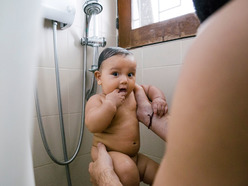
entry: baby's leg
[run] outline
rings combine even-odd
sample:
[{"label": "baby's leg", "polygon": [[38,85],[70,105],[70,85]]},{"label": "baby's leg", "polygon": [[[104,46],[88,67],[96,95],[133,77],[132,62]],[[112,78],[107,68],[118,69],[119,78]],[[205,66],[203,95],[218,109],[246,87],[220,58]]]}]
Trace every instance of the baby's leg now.
[{"label": "baby's leg", "polygon": [[136,163],[128,156],[124,154],[119,152],[111,151],[109,153],[113,161],[114,169],[119,178],[121,182],[124,186],[138,186],[140,182],[140,178],[138,169]]},{"label": "baby's leg", "polygon": [[[113,151],[110,151],[109,153],[113,161],[114,170],[119,178],[121,182],[124,186],[138,186],[140,182],[140,178],[138,169],[136,163],[128,156],[122,153]],[[95,161],[97,157],[97,151],[96,147],[93,146],[91,151],[91,155],[94,162]]]},{"label": "baby's leg", "polygon": [[152,185],[152,184],[154,181],[156,173],[159,167],[159,164],[154,161],[146,156],[142,154],[139,153],[138,156],[137,164],[139,171],[141,181],[142,181],[147,184]]}]

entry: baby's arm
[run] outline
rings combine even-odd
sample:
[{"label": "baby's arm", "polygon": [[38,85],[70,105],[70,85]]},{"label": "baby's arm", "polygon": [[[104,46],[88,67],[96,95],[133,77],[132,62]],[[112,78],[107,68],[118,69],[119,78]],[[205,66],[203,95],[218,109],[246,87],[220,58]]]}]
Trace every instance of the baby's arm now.
[{"label": "baby's arm", "polygon": [[95,133],[99,133],[106,129],[109,125],[110,125],[113,118],[114,117],[118,107],[123,103],[125,99],[125,95],[123,93],[119,93],[119,89],[118,91],[117,89],[112,92],[108,94],[104,97],[100,95],[95,95],[90,98],[86,105],[85,114],[85,123],[90,132]]},{"label": "baby's arm", "polygon": [[141,85],[141,86],[146,94],[148,98],[152,103],[152,109],[154,113],[160,117],[161,117],[167,113],[168,111],[168,107],[166,101],[166,99],[162,91],[156,87],[151,85]]}]

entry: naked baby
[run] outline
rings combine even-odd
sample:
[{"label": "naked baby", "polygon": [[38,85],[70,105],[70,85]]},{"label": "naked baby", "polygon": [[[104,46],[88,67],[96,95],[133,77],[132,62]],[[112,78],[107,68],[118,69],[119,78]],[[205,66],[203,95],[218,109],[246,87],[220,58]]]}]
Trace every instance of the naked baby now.
[{"label": "naked baby", "polygon": [[[151,106],[156,107],[156,115],[163,116],[167,111],[167,106],[165,98],[162,92],[154,86],[146,85],[141,86],[136,83],[136,62],[132,53],[125,49],[117,47],[113,47],[104,49],[99,58],[98,65],[99,69],[94,73],[98,84],[102,89],[102,93],[92,96],[86,104],[85,119],[85,123],[89,131],[94,134],[91,155],[94,162],[98,154],[97,153],[96,147],[99,142],[104,144],[109,152],[113,160],[114,169],[118,176],[122,184],[127,186],[138,185],[142,181],[148,184],[152,184],[159,165],[154,161],[142,154],[138,153],[140,146],[139,123],[136,113],[137,107],[137,103],[135,97],[135,89],[140,91],[141,87],[145,94],[140,94],[141,98],[144,97],[144,101],[148,101],[148,99],[152,102]],[[152,117],[152,112],[149,117]]]}]

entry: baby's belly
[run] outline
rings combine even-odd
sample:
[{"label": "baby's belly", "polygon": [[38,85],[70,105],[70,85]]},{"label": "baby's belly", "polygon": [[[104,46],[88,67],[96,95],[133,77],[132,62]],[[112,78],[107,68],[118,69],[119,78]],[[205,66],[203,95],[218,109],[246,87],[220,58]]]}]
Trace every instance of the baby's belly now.
[{"label": "baby's belly", "polygon": [[133,125],[128,128],[128,131],[126,127],[124,128],[126,129],[119,128],[114,130],[114,133],[111,132],[111,130],[107,130],[106,132],[102,133],[96,133],[94,134],[93,145],[96,146],[98,142],[104,143],[108,151],[116,151],[121,152],[128,155],[132,157],[138,153],[140,146],[139,129],[138,125]]}]

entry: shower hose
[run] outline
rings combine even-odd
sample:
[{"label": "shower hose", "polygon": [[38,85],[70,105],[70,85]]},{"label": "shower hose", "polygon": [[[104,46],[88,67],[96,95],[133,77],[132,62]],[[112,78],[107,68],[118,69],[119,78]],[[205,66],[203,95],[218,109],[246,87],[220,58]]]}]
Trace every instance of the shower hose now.
[{"label": "shower hose", "polygon": [[42,122],[40,108],[38,97],[37,89],[36,87],[35,96],[36,109],[37,115],[38,123],[42,140],[47,153],[52,160],[56,163],[60,165],[67,165],[71,163],[75,158],[79,152],[83,136],[84,127],[84,123],[85,99],[85,91],[86,77],[85,68],[86,64],[84,64],[84,68],[83,89],[83,100],[82,107],[81,126],[79,140],[75,151],[70,159],[69,160],[67,156],[66,143],[65,132],[64,128],[63,115],[62,108],[61,95],[60,88],[59,69],[58,65],[57,44],[57,22],[53,21],[53,35],[54,55],[55,69],[56,81],[58,105],[59,117],[60,126],[62,141],[64,157],[64,161],[61,161],[55,158],[55,157],[52,153],[47,142],[44,129]]}]

